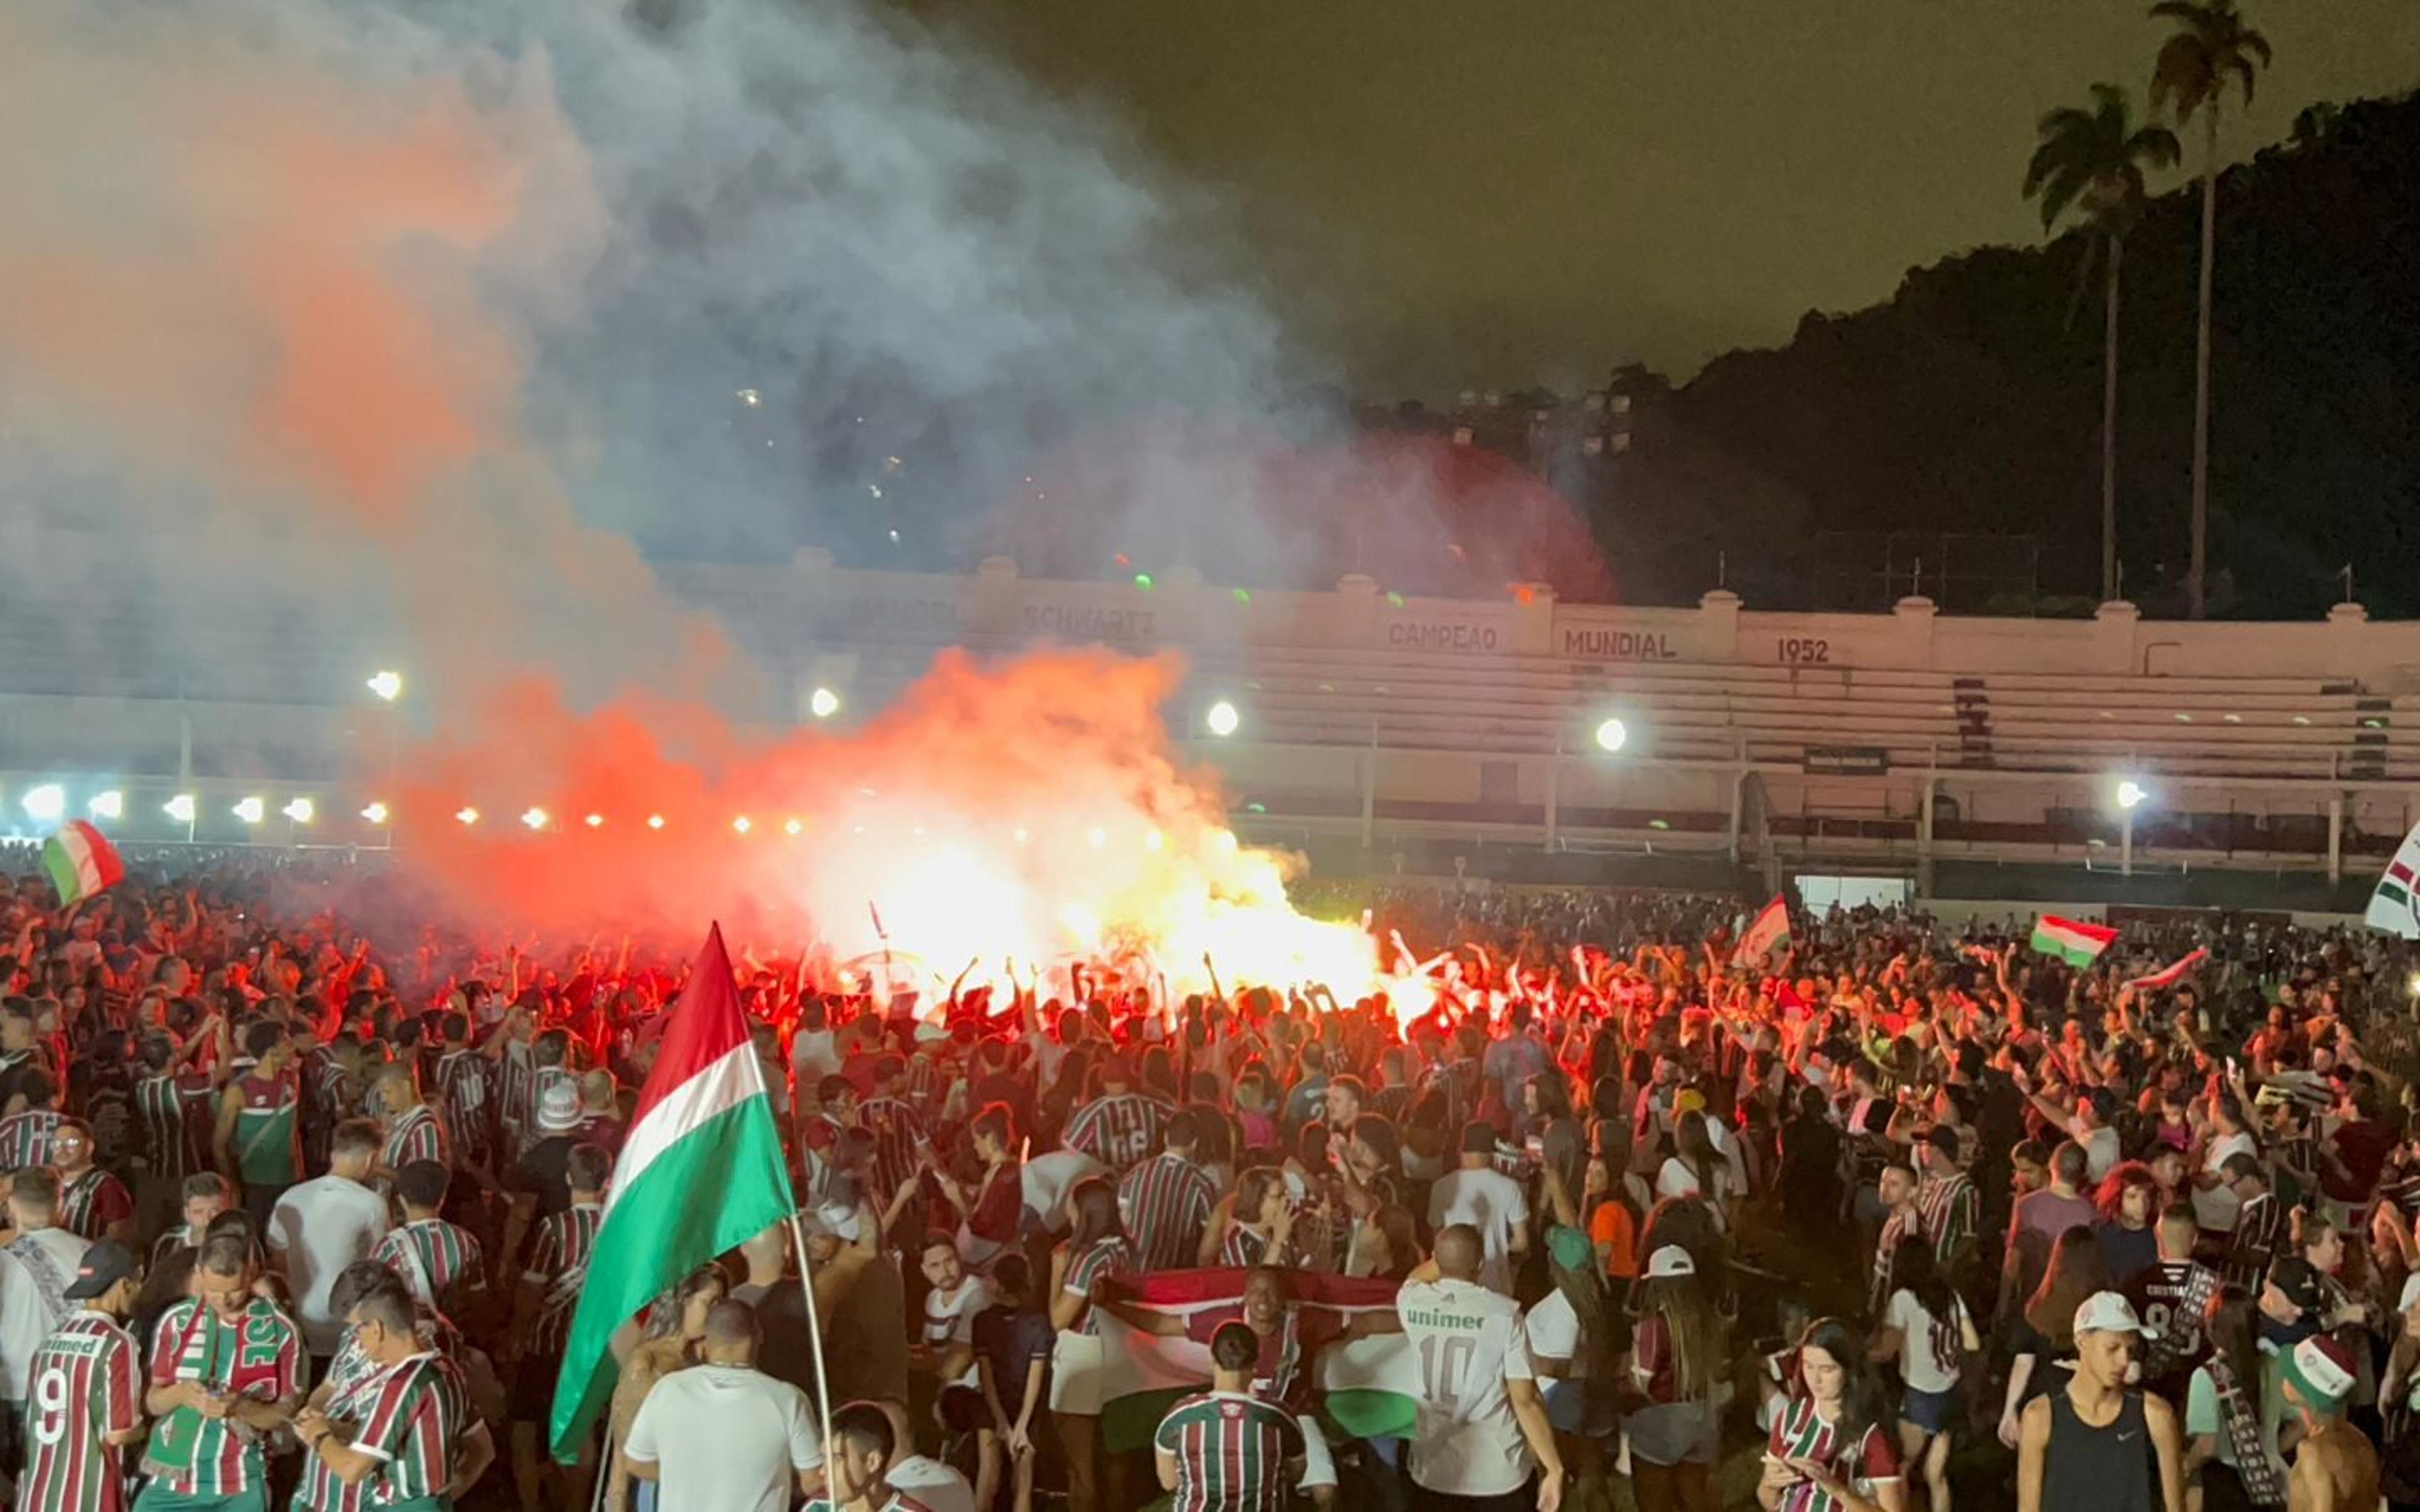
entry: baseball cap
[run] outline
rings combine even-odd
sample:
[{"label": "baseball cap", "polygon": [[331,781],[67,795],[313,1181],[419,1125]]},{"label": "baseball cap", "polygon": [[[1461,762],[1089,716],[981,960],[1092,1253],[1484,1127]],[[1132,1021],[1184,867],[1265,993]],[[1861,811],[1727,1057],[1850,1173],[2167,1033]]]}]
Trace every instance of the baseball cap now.
[{"label": "baseball cap", "polygon": [[2304,1314],[2317,1313],[2324,1304],[2324,1293],[2319,1270],[2300,1256],[2289,1255],[2279,1258],[2272,1265],[2268,1281]]},{"label": "baseball cap", "polygon": [[826,1203],[799,1211],[798,1219],[801,1232],[810,1237],[835,1237],[852,1243],[860,1237],[861,1227],[857,1211],[842,1204]]},{"label": "baseball cap", "polygon": [[537,1111],[537,1123],[540,1130],[549,1133],[563,1133],[577,1128],[582,1120],[582,1102],[577,1086],[568,1079],[561,1079],[549,1086],[540,1097]]},{"label": "baseball cap", "polygon": [[1595,1256],[1594,1246],[1588,1235],[1575,1227],[1559,1225],[1548,1228],[1545,1244],[1553,1261],[1568,1270],[1581,1270],[1592,1263]]},{"label": "baseball cap", "polygon": [[121,1280],[131,1279],[135,1273],[133,1257],[124,1246],[110,1241],[100,1241],[87,1249],[73,1280],[64,1288],[63,1295],[70,1300],[88,1300],[101,1296]]},{"label": "baseball cap", "polygon": [[1649,1257],[1646,1273],[1647,1279],[1694,1276],[1697,1273],[1694,1259],[1689,1251],[1678,1245],[1659,1246]]},{"label": "baseball cap", "polygon": [[2325,1414],[2341,1407],[2355,1384],[2356,1365],[2350,1351],[2333,1336],[2317,1335],[2304,1340],[2283,1358],[2283,1375],[2309,1406]]},{"label": "baseball cap", "polygon": [[2131,1303],[2121,1294],[2112,1291],[2093,1293],[2078,1309],[2074,1317],[2073,1331],[2078,1335],[2089,1332],[2120,1332],[2153,1337],[2158,1331],[2144,1326]]},{"label": "baseball cap", "polygon": [[1673,1113],[1676,1118],[1692,1111],[1703,1113],[1707,1105],[1704,1095],[1693,1088],[1678,1092],[1673,1101]]}]

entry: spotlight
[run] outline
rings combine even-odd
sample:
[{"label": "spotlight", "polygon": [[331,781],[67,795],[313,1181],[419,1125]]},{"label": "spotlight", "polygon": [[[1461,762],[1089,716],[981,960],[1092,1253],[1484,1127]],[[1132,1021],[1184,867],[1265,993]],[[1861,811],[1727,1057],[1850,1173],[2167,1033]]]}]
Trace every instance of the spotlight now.
[{"label": "spotlight", "polygon": [[479,810],[467,805],[456,812],[454,817],[460,823],[466,825],[475,825],[480,817]]},{"label": "spotlight", "polygon": [[2132,810],[2144,802],[2149,795],[2147,790],[2132,778],[2118,781],[2114,795],[2118,806],[2123,810]]},{"label": "spotlight", "polygon": [[661,830],[665,825],[665,820],[661,814],[650,814],[646,821],[647,827],[653,830]]},{"label": "spotlight", "polygon": [[783,825],[784,832],[788,835],[794,837],[801,834],[804,826],[799,819],[794,817],[786,820]]},{"label": "spotlight", "polygon": [[837,693],[828,687],[816,687],[811,693],[808,705],[811,715],[817,719],[830,718],[840,710],[841,701]]},{"label": "spotlight", "polygon": [[245,825],[257,825],[264,818],[266,810],[264,799],[257,796],[248,796],[234,806],[232,811]]},{"label": "spotlight", "polygon": [[584,823],[588,827],[595,828],[599,827],[605,823],[604,816],[600,813],[591,812],[585,816]]},{"label": "spotlight", "polygon": [[109,790],[95,795],[87,803],[88,811],[93,817],[115,821],[122,816],[124,801],[122,793],[116,790]]},{"label": "spotlight", "polygon": [[387,805],[381,801],[373,801],[360,811],[361,817],[374,825],[384,825],[390,817],[390,810]]},{"label": "spotlight", "polygon": [[178,794],[163,805],[163,812],[178,823],[189,824],[194,822],[196,811],[196,800],[193,794]]},{"label": "spotlight", "polygon": [[400,672],[389,670],[380,670],[365,680],[365,686],[381,701],[391,702],[396,700],[403,690],[404,683]]},{"label": "spotlight", "polygon": [[297,825],[312,823],[316,813],[316,807],[313,799],[298,795],[281,809],[281,813]]},{"label": "spotlight", "polygon": [[742,835],[748,834],[752,829],[752,824],[749,817],[742,815],[736,818],[731,825],[735,831]]},{"label": "spotlight", "polygon": [[63,788],[55,783],[43,783],[28,790],[22,800],[23,808],[29,817],[41,822],[55,822],[63,815],[66,805],[66,795]]},{"label": "spotlight", "polygon": [[1602,750],[1612,752],[1621,750],[1626,743],[1627,732],[1625,723],[1620,717],[1606,717],[1596,728],[1594,733],[1595,742]]},{"label": "spotlight", "polygon": [[1232,702],[1221,700],[1211,704],[1205,713],[1204,725],[1213,735],[1222,738],[1233,736],[1240,727],[1240,714]]},{"label": "spotlight", "polygon": [[524,811],[520,817],[522,824],[534,831],[545,829],[551,818],[546,810],[541,808],[534,806]]}]

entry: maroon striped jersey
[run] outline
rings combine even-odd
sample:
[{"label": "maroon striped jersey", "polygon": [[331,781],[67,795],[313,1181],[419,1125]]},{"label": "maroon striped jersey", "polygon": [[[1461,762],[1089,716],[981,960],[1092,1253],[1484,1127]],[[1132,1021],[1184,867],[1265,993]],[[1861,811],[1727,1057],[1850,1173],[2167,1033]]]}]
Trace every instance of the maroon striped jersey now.
[{"label": "maroon striped jersey", "polygon": [[30,1364],[28,1397],[24,1405],[26,1459],[16,1505],[27,1512],[122,1512],[129,1505],[122,1449],[107,1440],[139,1427],[142,1371],[135,1339],[114,1319],[100,1311],[85,1310],[74,1314],[37,1350]]},{"label": "maroon striped jersey", "polygon": [[1140,1268],[1148,1273],[1193,1266],[1217,1197],[1209,1176],[1187,1158],[1164,1152],[1136,1165],[1118,1184],[1118,1196],[1125,1226],[1136,1249]]}]

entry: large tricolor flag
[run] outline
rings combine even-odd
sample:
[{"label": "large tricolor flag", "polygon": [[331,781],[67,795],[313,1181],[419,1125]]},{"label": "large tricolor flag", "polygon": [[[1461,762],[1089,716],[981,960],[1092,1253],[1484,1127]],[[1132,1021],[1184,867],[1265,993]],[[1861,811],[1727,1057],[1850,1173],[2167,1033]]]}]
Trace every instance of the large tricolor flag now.
[{"label": "large tricolor flag", "polygon": [[1743,934],[1732,957],[1733,964],[1744,965],[1761,963],[1776,949],[1787,943],[1790,936],[1790,924],[1787,907],[1783,898],[1777,894],[1751,919]]},{"label": "large tricolor flag", "polygon": [[2416,825],[2403,841],[2375,887],[2365,913],[2365,920],[2370,927],[2386,930],[2407,939],[2420,937],[2420,903],[2415,903],[2415,887],[2420,887],[2420,825]]},{"label": "large tricolor flag", "polygon": [[608,1345],[613,1333],[685,1275],[791,1214],[795,1206],[771,1103],[754,1054],[719,925],[713,927],[666,1027],[614,1168],[596,1244],[575,1312],[554,1396],[550,1439],[556,1458],[569,1463],[610,1395],[614,1381]]},{"label": "large tricolor flag", "polygon": [[2122,982],[2123,987],[2139,990],[2157,990],[2171,986],[2200,965],[2209,956],[2206,949],[2196,948],[2164,969]]},{"label": "large tricolor flag", "polygon": [[98,893],[121,881],[126,872],[120,856],[97,828],[84,820],[69,821],[46,841],[41,857],[64,907]]},{"label": "large tricolor flag", "polygon": [[2056,956],[2078,967],[2089,965],[2118,937],[2115,929],[2044,914],[2039,918],[2030,940],[2031,948],[2037,952]]},{"label": "large tricolor flag", "polygon": [[[1158,1273],[1116,1283],[1116,1300],[1182,1321],[1183,1335],[1156,1334],[1131,1327],[1106,1308],[1094,1309],[1101,1337],[1102,1435],[1111,1453],[1141,1449],[1175,1400],[1207,1387],[1213,1374],[1208,1341],[1218,1324],[1241,1318],[1247,1269],[1215,1268]],[[1410,1435],[1420,1381],[1417,1353],[1400,1332],[1346,1338],[1350,1319],[1363,1314],[1393,1311],[1398,1287],[1390,1281],[1298,1271],[1290,1273],[1294,1311],[1280,1352],[1294,1367],[1311,1370],[1322,1413],[1349,1438]]]}]

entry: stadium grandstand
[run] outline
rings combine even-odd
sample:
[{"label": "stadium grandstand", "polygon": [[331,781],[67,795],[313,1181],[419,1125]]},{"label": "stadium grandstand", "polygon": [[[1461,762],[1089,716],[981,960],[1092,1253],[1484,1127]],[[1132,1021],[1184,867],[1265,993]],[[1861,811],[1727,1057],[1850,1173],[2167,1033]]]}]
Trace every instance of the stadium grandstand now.
[{"label": "stadium grandstand", "polygon": [[[1514,585],[1497,600],[1411,599],[1354,575],[1327,593],[1246,592],[1180,570],[1117,583],[1032,580],[1003,558],[959,578],[841,570],[812,553],[783,566],[664,568],[674,592],[714,611],[783,682],[759,715],[766,723],[864,717],[911,683],[944,646],[992,656],[1054,640],[1181,656],[1185,675],[1168,720],[1192,757],[1219,773],[1240,834],[1305,850],[1322,870],[1655,886],[1832,875],[1937,899],[2210,904],[2350,913],[2412,820],[2420,779],[2420,625],[2374,624],[2352,603],[2309,624],[2149,623],[2119,602],[2083,621],[1945,616],[1917,597],[1883,615],[1764,613],[1718,590],[1689,609],[1560,604],[1545,585]],[[31,592],[0,608],[0,837],[22,821],[21,796],[42,786],[123,793],[131,838],[384,845],[381,833],[227,824],[225,806],[261,792],[271,810],[300,795],[332,817],[360,807],[361,766],[413,717],[363,690],[365,673],[387,663],[375,630],[329,636],[271,601],[163,603],[157,624],[92,624]],[[195,794],[198,817],[174,835],[138,833],[164,796]]]}]

